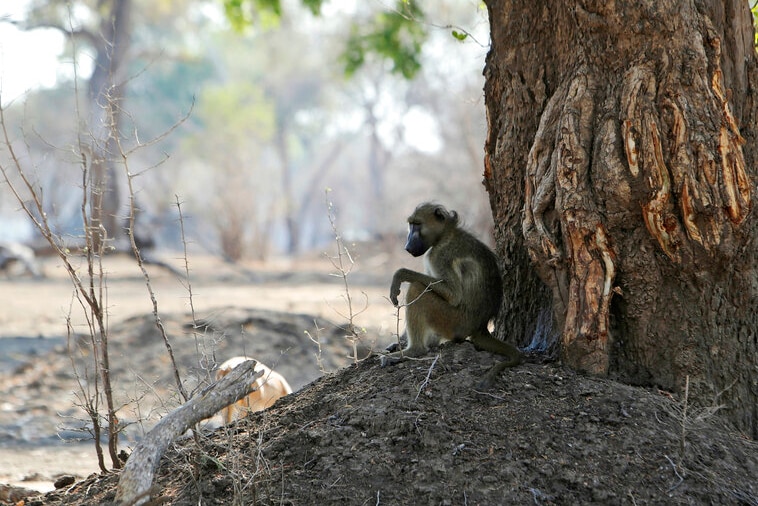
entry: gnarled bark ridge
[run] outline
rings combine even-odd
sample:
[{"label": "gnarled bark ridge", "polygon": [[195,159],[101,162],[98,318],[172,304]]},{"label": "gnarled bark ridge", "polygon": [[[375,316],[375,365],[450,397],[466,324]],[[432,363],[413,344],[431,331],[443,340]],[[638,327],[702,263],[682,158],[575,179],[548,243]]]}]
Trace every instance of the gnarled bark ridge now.
[{"label": "gnarled bark ridge", "polygon": [[[730,418],[742,429],[758,437],[758,258],[755,251],[758,226],[753,203],[756,178],[756,107],[754,87],[758,81],[750,13],[744,1],[730,0],[692,3],[660,0],[654,2],[585,0],[569,2],[488,1],[493,40],[485,72],[489,128],[484,173],[495,215],[498,247],[505,264],[506,306],[497,331],[545,350],[558,343],[562,359],[572,367],[596,374],[611,374],[636,383],[650,383],[677,391],[690,376],[690,391],[701,403],[722,403]],[[551,325],[545,325],[544,314],[551,314]]]}]

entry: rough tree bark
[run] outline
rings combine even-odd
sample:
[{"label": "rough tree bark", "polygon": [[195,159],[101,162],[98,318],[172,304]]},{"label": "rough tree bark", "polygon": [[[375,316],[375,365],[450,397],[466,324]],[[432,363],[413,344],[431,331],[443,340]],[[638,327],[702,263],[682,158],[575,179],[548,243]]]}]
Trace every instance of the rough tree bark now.
[{"label": "rough tree bark", "polygon": [[755,87],[758,81],[751,15],[745,0],[554,1],[488,0],[492,43],[485,70],[489,133],[485,148],[485,178],[496,223],[496,240],[505,271],[506,301],[496,328],[501,336],[535,348],[559,350],[563,363],[580,370],[678,391],[690,377],[690,396],[707,405],[719,404],[739,429],[758,438],[758,221],[753,204],[756,178],[758,111]]}]

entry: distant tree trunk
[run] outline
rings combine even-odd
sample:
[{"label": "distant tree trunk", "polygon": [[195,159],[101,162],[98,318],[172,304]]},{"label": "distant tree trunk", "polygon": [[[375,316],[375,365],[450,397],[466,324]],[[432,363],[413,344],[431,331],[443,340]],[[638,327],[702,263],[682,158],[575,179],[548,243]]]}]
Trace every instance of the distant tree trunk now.
[{"label": "distant tree trunk", "polygon": [[288,116],[290,113],[283,108],[277,107],[277,123],[275,137],[275,144],[282,166],[282,187],[284,200],[285,226],[287,237],[287,243],[285,247],[285,252],[290,255],[296,254],[300,249],[300,231],[296,220],[297,212],[296,199],[292,172],[293,170],[288,143],[290,129]]},{"label": "distant tree trunk", "polygon": [[121,82],[125,79],[122,74],[130,29],[130,19],[132,0],[112,0],[102,3],[104,7],[99,33],[87,33],[87,38],[96,51],[95,65],[88,85],[90,142],[89,152],[92,175],[90,209],[92,222],[90,231],[96,251],[100,249],[101,241],[106,238],[115,239],[123,234],[118,215],[120,206],[119,181],[120,180],[117,164],[119,157],[117,142],[124,94]]},{"label": "distant tree trunk", "polygon": [[366,228],[372,233],[383,232],[380,223],[384,220],[382,211],[386,201],[384,175],[388,162],[388,154],[379,136],[378,128],[379,120],[375,112],[376,100],[369,100],[364,106],[369,134],[368,158],[369,194],[368,205],[364,207],[367,214]]},{"label": "distant tree trunk", "polygon": [[56,0],[31,2],[27,20],[19,25],[23,30],[30,30],[42,27],[56,29],[75,40],[80,49],[83,42],[95,52],[93,75],[89,78],[87,98],[88,103],[87,132],[82,134],[80,147],[86,155],[90,176],[86,183],[91,225],[84,233],[89,234],[95,251],[101,251],[102,239],[118,237],[124,233],[119,224],[118,214],[120,206],[119,179],[116,161],[120,158],[116,142],[123,104],[124,61],[129,45],[133,0],[100,0],[91,16],[85,14],[83,20],[72,20],[69,15],[78,16],[79,12],[69,12],[66,7],[67,3]]},{"label": "distant tree trunk", "polygon": [[681,390],[688,375],[691,395],[702,404],[723,404],[728,417],[742,430],[758,438],[758,220],[752,205],[758,160],[756,85],[758,81],[751,15],[745,0],[683,2],[671,0],[559,1],[488,0],[492,42],[484,74],[489,133],[485,148],[485,177],[496,225],[496,240],[505,271],[506,301],[497,326],[499,335],[540,349],[557,349],[566,365],[594,374],[609,374],[627,381]]},{"label": "distant tree trunk", "polygon": [[[118,215],[120,203],[116,160],[119,156],[116,138],[119,133],[119,122],[121,114],[123,91],[119,83],[120,73],[128,43],[131,0],[113,0],[102,3],[103,11],[99,33],[86,33],[96,52],[95,66],[89,82],[88,96],[89,102],[89,123],[90,135],[88,152],[91,171],[87,198],[90,204],[90,227],[84,232],[88,235],[87,244],[91,249],[90,254],[103,251],[106,239],[114,239],[123,232]],[[107,343],[107,334],[100,320],[99,366],[102,370],[103,391],[106,397],[108,426],[108,448],[113,468],[121,468],[118,452],[119,423],[111,383],[109,349]]]}]

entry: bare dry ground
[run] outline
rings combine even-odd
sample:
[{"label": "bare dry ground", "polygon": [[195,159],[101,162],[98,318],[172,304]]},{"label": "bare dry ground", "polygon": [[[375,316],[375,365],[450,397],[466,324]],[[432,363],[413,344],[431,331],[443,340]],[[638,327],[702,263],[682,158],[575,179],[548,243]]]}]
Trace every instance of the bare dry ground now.
[{"label": "bare dry ground", "polygon": [[[578,375],[532,356],[527,363],[506,372],[490,390],[480,392],[475,385],[496,359],[465,344],[445,346],[425,359],[380,369],[375,357],[352,365],[339,314],[340,284],[327,276],[329,267],[318,261],[277,268],[221,271],[219,267],[197,273],[195,318],[187,311],[186,290],[170,275],[156,271],[154,280],[167,311],[162,318],[172,340],[180,370],[190,389],[207,381],[211,363],[245,351],[282,372],[297,390],[270,409],[231,426],[219,428],[213,419],[198,437],[178,440],[163,459],[157,482],[161,504],[590,504],[667,505],[671,504],[758,505],[758,444],[735,432],[708,407],[684,406],[684,399],[663,392]],[[7,471],[7,460],[0,460],[0,480],[23,484],[25,476],[49,482],[63,472],[84,480],[44,495],[25,499],[27,505],[70,505],[107,504],[113,500],[118,474],[85,476],[97,467],[78,471],[73,461],[85,460],[87,445],[60,445],[55,440],[74,437],[78,412],[72,401],[77,382],[63,341],[33,357],[20,352],[13,366],[0,369],[0,459],[11,454],[12,465],[28,464],[29,472]],[[138,295],[132,313],[123,296],[131,290],[137,295],[141,281],[124,258],[109,279],[115,380],[125,406],[121,420],[128,424],[122,445],[127,451],[156,418],[178,404],[165,349],[148,307]],[[384,298],[388,262],[378,254],[365,259],[372,269],[355,273],[354,289],[369,296],[369,309],[358,322],[368,327],[367,342],[389,343],[396,326],[393,310]],[[55,321],[46,321],[42,301],[66,307],[66,279],[0,283],[0,293],[30,294],[32,311],[24,336],[44,335],[42,342],[55,338]],[[320,366],[305,331],[314,332],[317,324],[322,345]],[[0,321],[24,330],[18,314],[3,308]],[[50,285],[60,292],[50,300],[39,294]],[[53,456],[48,464],[40,455]],[[86,356],[74,361],[84,365]]]},{"label": "bare dry ground", "polygon": [[[323,374],[316,358],[317,346],[309,340],[304,331],[317,335],[314,319],[321,319],[324,367],[335,369],[349,362],[343,334],[334,322],[346,322],[349,313],[342,282],[331,263],[320,253],[307,258],[232,265],[210,256],[193,256],[189,259],[190,283],[164,268],[147,266],[159,310],[186,380],[191,387],[208,379],[209,369],[233,355],[249,354],[284,373],[294,388],[299,388]],[[45,279],[0,275],[0,482],[50,491],[57,476],[69,473],[81,478],[99,470],[92,442],[78,442],[84,435],[79,429],[87,426],[77,400],[79,391],[69,355],[66,321],[70,316],[74,332],[87,336],[87,326],[67,273],[56,258],[42,258]],[[136,423],[128,428],[124,448],[178,401],[167,353],[152,316],[153,309],[142,274],[133,259],[121,255],[104,258],[114,374],[118,377],[124,420]],[[387,255],[380,250],[362,255],[358,247],[355,266],[348,277],[358,326],[372,328],[366,339],[388,341],[398,325],[391,305],[384,299]],[[184,259],[167,256],[163,259],[183,272]],[[90,364],[90,357],[73,352],[78,364]]]}]

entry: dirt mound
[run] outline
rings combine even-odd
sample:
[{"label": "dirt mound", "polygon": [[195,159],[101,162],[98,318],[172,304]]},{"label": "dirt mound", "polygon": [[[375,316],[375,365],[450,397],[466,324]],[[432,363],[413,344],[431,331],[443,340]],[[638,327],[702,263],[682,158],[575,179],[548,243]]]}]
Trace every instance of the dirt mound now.
[{"label": "dirt mound", "polygon": [[[506,372],[492,389],[483,393],[474,387],[494,359],[489,354],[476,352],[469,344],[443,346],[436,357],[381,369],[373,358],[321,378],[277,403],[274,407],[231,426],[179,440],[164,457],[157,481],[161,504],[185,505],[210,504],[643,504],[741,504],[758,505],[758,444],[727,431],[724,422],[709,410],[690,407],[684,417],[683,402],[660,392],[578,375],[553,365],[528,363]],[[114,498],[118,475],[99,476],[31,500],[26,505],[81,505],[106,504]]]},{"label": "dirt mound", "polygon": [[[232,356],[247,354],[276,369],[297,389],[323,375],[315,356],[319,349],[304,332],[321,335],[321,367],[332,371],[350,362],[345,357],[351,352],[338,325],[312,316],[251,308],[221,307],[195,319],[186,314],[163,314],[161,321],[172,345],[172,351],[186,389],[190,392],[212,380],[214,367]],[[6,363],[5,371],[0,371],[0,397],[3,403],[0,413],[0,448],[19,445],[60,444],[61,440],[70,442],[89,438],[89,424],[78,405],[77,376],[82,379],[92,367],[91,348],[88,335],[70,339],[29,339],[36,352],[17,357],[9,353],[0,358],[0,364]],[[111,371],[117,404],[122,406],[120,417],[125,426],[123,442],[133,442],[164,413],[178,404],[176,385],[163,339],[151,315],[130,318],[111,327],[109,344]],[[364,356],[369,352],[361,347],[359,355]]]}]

